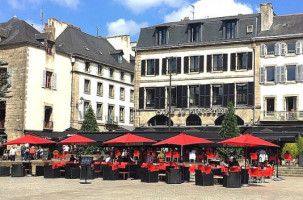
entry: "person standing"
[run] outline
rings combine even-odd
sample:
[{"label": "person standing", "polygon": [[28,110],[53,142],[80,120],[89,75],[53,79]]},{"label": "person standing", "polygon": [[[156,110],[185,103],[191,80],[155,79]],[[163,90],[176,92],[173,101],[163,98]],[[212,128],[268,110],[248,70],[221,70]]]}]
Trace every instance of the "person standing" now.
[{"label": "person standing", "polygon": [[26,148],[24,144],[21,144],[21,149],[20,147],[21,155],[21,161],[25,161],[26,159]]},{"label": "person standing", "polygon": [[17,149],[14,145],[10,150],[9,153],[10,159],[11,161],[15,161],[16,154],[18,150]]},{"label": "person standing", "polygon": [[196,150],[194,149],[193,148],[189,154],[189,161],[192,162],[196,162]]}]

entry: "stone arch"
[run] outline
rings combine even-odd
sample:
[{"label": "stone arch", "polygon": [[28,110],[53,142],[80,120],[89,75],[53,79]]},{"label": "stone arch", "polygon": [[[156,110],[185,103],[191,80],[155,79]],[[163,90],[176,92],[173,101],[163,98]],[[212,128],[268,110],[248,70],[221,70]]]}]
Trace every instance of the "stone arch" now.
[{"label": "stone arch", "polygon": [[189,115],[186,119],[186,126],[201,126],[202,124],[201,118],[197,115],[196,114],[193,114]]},{"label": "stone arch", "polygon": [[[157,115],[153,117],[148,121],[148,126],[168,126],[169,120],[167,116],[163,115]],[[173,126],[173,122],[171,119],[171,126]]]},{"label": "stone arch", "polygon": [[[223,121],[223,119],[225,115],[222,115],[218,117],[215,121],[215,125],[221,125]],[[244,125],[244,120],[240,117],[236,115],[237,120],[237,124],[240,125]]]}]

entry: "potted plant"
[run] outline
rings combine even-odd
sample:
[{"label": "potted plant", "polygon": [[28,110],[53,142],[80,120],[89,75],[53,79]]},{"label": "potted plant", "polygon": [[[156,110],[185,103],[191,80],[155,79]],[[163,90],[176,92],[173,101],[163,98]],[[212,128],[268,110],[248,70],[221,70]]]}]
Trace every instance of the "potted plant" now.
[{"label": "potted plant", "polygon": [[298,158],[299,162],[298,162],[300,167],[303,167],[303,138],[299,133],[297,140],[298,156]]}]

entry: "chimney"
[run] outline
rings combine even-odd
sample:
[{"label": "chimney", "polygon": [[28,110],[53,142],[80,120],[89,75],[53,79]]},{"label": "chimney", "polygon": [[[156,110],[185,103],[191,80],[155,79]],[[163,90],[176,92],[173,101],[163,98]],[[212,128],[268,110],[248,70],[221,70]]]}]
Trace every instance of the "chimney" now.
[{"label": "chimney", "polygon": [[184,19],[180,21],[190,21],[190,18],[188,17],[184,17]]},{"label": "chimney", "polygon": [[264,31],[269,30],[273,23],[273,15],[274,17],[273,7],[271,3],[263,3],[261,4],[260,5],[261,21],[261,31]]}]

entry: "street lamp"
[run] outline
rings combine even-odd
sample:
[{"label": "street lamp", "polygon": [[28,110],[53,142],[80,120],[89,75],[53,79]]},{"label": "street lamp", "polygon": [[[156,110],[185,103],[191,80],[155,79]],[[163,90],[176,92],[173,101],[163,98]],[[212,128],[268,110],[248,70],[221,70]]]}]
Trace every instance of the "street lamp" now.
[{"label": "street lamp", "polygon": [[168,63],[169,65],[169,110],[168,117],[169,129],[169,133],[171,130],[171,90],[172,74],[172,61],[173,57],[171,57]]}]

